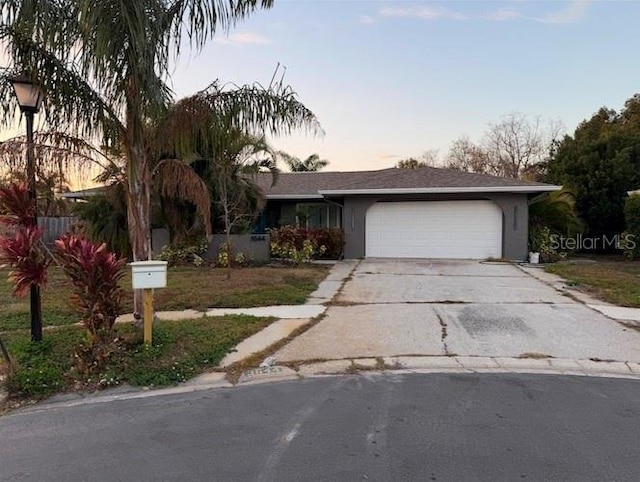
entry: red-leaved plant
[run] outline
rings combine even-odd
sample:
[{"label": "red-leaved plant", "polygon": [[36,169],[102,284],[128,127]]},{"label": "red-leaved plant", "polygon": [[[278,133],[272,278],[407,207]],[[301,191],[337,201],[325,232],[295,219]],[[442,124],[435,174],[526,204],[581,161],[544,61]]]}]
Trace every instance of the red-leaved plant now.
[{"label": "red-leaved plant", "polygon": [[34,225],[35,204],[29,195],[26,183],[11,183],[0,188],[0,222],[12,228],[13,235],[0,235],[0,261],[8,263],[12,269],[9,275],[9,279],[14,285],[14,295],[21,298],[28,293],[32,283],[44,289],[47,279],[47,269],[51,261],[41,241],[43,231]]},{"label": "red-leaved plant", "polygon": [[34,223],[36,208],[35,204],[30,197],[26,183],[11,183],[0,188],[0,223],[10,226],[23,227],[32,226]]},{"label": "red-leaved plant", "polygon": [[82,322],[90,334],[94,345],[109,341],[112,337],[115,321],[122,308],[122,303],[124,291],[118,284],[124,275],[124,267],[126,260],[107,250],[106,244],[96,244],[86,239],[73,235],[62,237],[55,241],[55,252],[63,270],[69,277],[74,289],[71,300],[81,317]]},{"label": "red-leaved plant", "polygon": [[8,277],[9,281],[14,284],[14,296],[23,297],[29,293],[31,285],[36,285],[42,288],[46,287],[47,277],[47,269],[51,261],[42,246],[41,241],[43,230],[34,226],[28,226],[17,230],[13,236],[0,236],[0,260],[5,261],[13,268]]}]

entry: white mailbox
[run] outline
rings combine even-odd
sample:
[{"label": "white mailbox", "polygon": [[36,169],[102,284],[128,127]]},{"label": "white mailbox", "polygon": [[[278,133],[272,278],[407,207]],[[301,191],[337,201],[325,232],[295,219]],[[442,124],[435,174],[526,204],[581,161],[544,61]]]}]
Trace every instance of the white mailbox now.
[{"label": "white mailbox", "polygon": [[140,261],[130,263],[132,270],[132,285],[133,289],[144,289],[161,288],[166,287],[167,281],[167,262],[165,261],[149,260],[151,261]]}]

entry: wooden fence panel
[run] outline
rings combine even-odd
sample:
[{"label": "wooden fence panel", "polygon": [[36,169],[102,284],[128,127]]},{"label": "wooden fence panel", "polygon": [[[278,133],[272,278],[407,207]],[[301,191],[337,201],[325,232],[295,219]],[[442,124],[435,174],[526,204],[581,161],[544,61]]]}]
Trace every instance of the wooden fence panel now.
[{"label": "wooden fence panel", "polygon": [[45,217],[38,219],[38,225],[44,229],[43,241],[47,244],[51,244],[59,237],[72,231],[74,225],[79,219],[75,217]]}]

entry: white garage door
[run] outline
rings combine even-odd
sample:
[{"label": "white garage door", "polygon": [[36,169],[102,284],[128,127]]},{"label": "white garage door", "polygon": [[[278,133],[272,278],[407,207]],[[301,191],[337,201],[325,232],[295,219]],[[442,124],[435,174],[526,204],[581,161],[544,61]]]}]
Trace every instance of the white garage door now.
[{"label": "white garage door", "polygon": [[436,201],[432,202],[405,202],[375,203],[366,212],[366,256],[371,257],[484,259],[490,257],[500,258],[502,254],[502,213],[500,208],[491,201]]}]

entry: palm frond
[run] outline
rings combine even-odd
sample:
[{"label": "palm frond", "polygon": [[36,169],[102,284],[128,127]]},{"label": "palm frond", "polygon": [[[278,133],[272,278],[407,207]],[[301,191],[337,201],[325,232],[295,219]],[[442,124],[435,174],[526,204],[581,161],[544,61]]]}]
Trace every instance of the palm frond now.
[{"label": "palm frond", "polygon": [[545,226],[549,228],[554,232],[560,234],[573,234],[583,232],[585,227],[584,223],[580,218],[575,207],[576,199],[574,193],[565,187],[564,189],[550,193],[543,198],[531,204],[529,208],[529,212],[530,222],[534,225]]},{"label": "palm frond", "polygon": [[226,31],[238,21],[260,8],[270,8],[273,4],[273,0],[242,0],[235,2],[224,0],[173,0],[167,9],[164,18],[160,20],[164,29],[171,32],[173,39],[172,45],[179,54],[183,33],[187,35],[192,47],[201,48],[206,41],[213,37],[218,27]]},{"label": "palm frond", "polygon": [[315,115],[299,101],[289,86],[265,89],[257,84],[240,87],[220,87],[216,81],[205,90],[181,100],[168,110],[165,117],[157,121],[153,130],[154,148],[158,156],[170,152],[181,158],[192,155],[204,158],[210,157],[224,151],[228,146],[230,138],[237,137],[237,132],[256,133],[257,137],[265,134],[278,135],[291,133],[295,129],[302,129],[315,135],[322,135],[323,132]]},{"label": "palm frond", "polygon": [[156,168],[159,194],[171,199],[180,199],[188,201],[195,205],[203,218],[206,233],[207,237],[212,234],[211,217],[211,199],[209,192],[205,183],[190,166],[179,160],[175,159],[165,159],[160,162]]},{"label": "palm frond", "polygon": [[[56,172],[58,176],[67,177],[71,172],[82,180],[95,172],[96,166],[102,170],[110,169],[118,160],[112,158],[85,140],[62,132],[54,131],[45,131],[34,134],[34,151],[38,172],[44,175],[50,175]],[[26,136],[17,136],[0,144],[0,174],[7,171],[24,171],[26,167],[26,152],[28,145]]]}]

